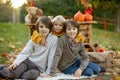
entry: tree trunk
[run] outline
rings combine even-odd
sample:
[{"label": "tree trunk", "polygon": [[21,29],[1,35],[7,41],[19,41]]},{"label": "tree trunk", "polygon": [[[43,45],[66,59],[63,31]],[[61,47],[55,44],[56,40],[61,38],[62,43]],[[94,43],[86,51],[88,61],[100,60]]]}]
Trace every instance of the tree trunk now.
[{"label": "tree trunk", "polygon": [[16,11],[16,22],[19,23],[20,23],[20,9],[19,7]]},{"label": "tree trunk", "polygon": [[120,33],[120,8],[117,8],[116,11],[115,24],[115,32],[116,32]]},{"label": "tree trunk", "polygon": [[16,18],[15,9],[13,9],[12,14],[12,22],[15,23],[16,22]]},{"label": "tree trunk", "polygon": [[20,23],[20,8],[16,9],[13,9],[12,18],[12,22],[15,23]]}]

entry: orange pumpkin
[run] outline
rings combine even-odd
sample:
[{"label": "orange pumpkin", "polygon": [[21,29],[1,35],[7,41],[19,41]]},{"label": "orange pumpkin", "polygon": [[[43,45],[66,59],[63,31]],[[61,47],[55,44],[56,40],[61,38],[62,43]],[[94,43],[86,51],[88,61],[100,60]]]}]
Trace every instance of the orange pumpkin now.
[{"label": "orange pumpkin", "polygon": [[82,14],[79,10],[74,16],[74,20],[76,21],[80,21],[81,22],[85,20],[85,18],[84,14]]},{"label": "orange pumpkin", "polygon": [[88,13],[85,13],[85,21],[92,21],[93,20],[93,16]]}]

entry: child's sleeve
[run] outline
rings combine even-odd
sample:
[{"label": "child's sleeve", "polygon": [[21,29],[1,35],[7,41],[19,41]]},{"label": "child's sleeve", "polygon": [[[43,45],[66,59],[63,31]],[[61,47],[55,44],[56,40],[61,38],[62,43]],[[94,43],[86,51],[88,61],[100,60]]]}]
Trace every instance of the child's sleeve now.
[{"label": "child's sleeve", "polygon": [[36,43],[36,44],[40,44],[43,38],[42,35],[41,35],[36,31],[34,31],[32,36],[31,37],[32,41]]},{"label": "child's sleeve", "polygon": [[76,38],[78,41],[79,42],[84,42],[85,38],[85,36],[80,33],[76,36]]},{"label": "child's sleeve", "polygon": [[46,72],[48,74],[50,74],[51,69],[53,62],[53,60],[55,53],[57,45],[58,38],[56,39],[54,39],[54,41],[51,45],[48,58],[48,62]]},{"label": "child's sleeve", "polygon": [[63,43],[61,39],[59,37],[58,42],[55,53],[52,64],[50,74],[51,76],[55,76],[57,67],[60,59],[62,55],[63,51]]},{"label": "child's sleeve", "polygon": [[87,53],[86,52],[84,45],[84,43],[81,43],[80,51],[79,54],[81,58],[81,62],[80,69],[83,71],[87,66],[89,62],[89,57]]},{"label": "child's sleeve", "polygon": [[29,40],[25,47],[23,49],[18,55],[14,62],[12,63],[18,65],[28,58],[31,54],[32,52],[33,54],[33,44],[32,40]]}]

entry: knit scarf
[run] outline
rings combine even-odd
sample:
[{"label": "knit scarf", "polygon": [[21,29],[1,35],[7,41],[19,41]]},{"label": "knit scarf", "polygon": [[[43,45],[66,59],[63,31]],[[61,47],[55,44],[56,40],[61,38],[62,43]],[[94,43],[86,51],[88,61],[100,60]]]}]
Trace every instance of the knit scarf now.
[{"label": "knit scarf", "polygon": [[43,38],[42,35],[41,35],[36,31],[34,31],[32,36],[31,37],[32,41],[36,43],[36,44],[40,44]]},{"label": "knit scarf", "polygon": [[63,29],[61,32],[56,32],[56,31],[52,29],[52,34],[56,35],[58,37],[62,36],[64,33]]}]

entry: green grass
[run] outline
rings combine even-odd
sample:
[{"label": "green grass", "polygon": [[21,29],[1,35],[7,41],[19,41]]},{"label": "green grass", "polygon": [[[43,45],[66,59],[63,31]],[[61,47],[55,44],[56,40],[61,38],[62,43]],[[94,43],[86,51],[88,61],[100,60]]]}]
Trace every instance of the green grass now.
[{"label": "green grass", "polygon": [[98,42],[107,49],[110,50],[117,51],[115,50],[120,50],[120,33],[117,33],[111,30],[107,29],[106,31],[102,29],[96,28],[96,26],[92,28],[92,36],[93,34],[92,39],[93,40],[92,43]]},{"label": "green grass", "polygon": [[[0,54],[4,52],[10,53],[12,51],[16,50],[20,48],[24,48],[23,47],[29,39],[29,28],[24,24],[18,24],[4,23],[0,23],[0,39],[2,39],[1,38],[5,40],[1,40],[0,41]],[[112,50],[120,50],[120,34],[116,33],[113,31],[105,31],[102,29],[97,28],[93,27],[92,30],[92,43],[99,42],[101,42],[99,43],[107,48],[107,49]],[[13,48],[9,47],[10,44],[15,45],[15,48]]]},{"label": "green grass", "polygon": [[[0,53],[6,52],[9,53],[10,51],[14,51],[15,50],[23,47],[28,40],[29,38],[29,28],[24,24],[18,24],[4,23],[0,23],[0,39],[3,39],[1,40],[0,41]],[[13,45],[16,47],[14,48],[12,48],[8,46]]]}]

